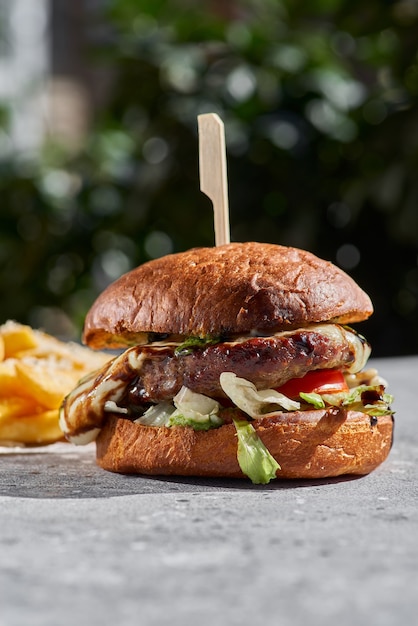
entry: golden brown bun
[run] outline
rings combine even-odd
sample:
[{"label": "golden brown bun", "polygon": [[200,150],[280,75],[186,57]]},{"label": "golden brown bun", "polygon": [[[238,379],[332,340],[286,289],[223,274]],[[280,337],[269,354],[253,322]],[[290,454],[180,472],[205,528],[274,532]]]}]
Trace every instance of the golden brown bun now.
[{"label": "golden brown bun", "polygon": [[[378,417],[377,424],[373,425],[369,416],[359,412],[331,409],[282,414],[274,419],[266,418],[252,422],[260,438],[282,467],[277,473],[277,478],[308,479],[331,477],[346,474],[367,474],[384,461],[390,450],[392,439],[393,421],[391,416]],[[230,424],[208,431],[196,431],[187,427],[152,427],[139,425],[116,416],[110,416],[97,438],[97,462],[103,469],[121,473],[221,477],[243,477],[237,461],[237,437],[234,425]]]},{"label": "golden brown bun", "polygon": [[99,296],[86,317],[83,339],[90,347],[118,346],[115,336],[126,336],[151,332],[190,336],[217,335],[224,333],[246,333],[254,329],[268,333],[317,322],[332,321],[340,323],[352,323],[366,319],[374,311],[370,299],[348,275],[331,263],[318,258],[307,251],[264,243],[248,242],[231,244],[210,248],[198,248],[150,261],[129,272],[113,283]]}]

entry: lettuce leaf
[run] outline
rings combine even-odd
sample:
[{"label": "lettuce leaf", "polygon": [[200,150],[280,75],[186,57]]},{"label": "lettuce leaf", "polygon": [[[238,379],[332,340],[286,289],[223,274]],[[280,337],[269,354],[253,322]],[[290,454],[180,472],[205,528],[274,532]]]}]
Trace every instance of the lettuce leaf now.
[{"label": "lettuce leaf", "polygon": [[148,408],[141,416],[134,420],[134,422],[142,425],[151,426],[166,426],[170,417],[175,410],[175,407],[169,402],[161,402]]},{"label": "lettuce leaf", "polygon": [[183,386],[173,399],[173,402],[176,408],[186,414],[189,411],[203,415],[215,415],[219,410],[220,406],[217,401],[205,395],[194,392],[187,387]]},{"label": "lettuce leaf", "polygon": [[371,416],[377,417],[387,415],[391,415],[395,412],[390,408],[394,400],[392,395],[385,392],[385,385],[381,384],[372,384],[370,385],[359,385],[351,388],[349,392],[341,392],[333,394],[321,394],[322,398],[326,405],[342,407],[353,410],[365,413]]},{"label": "lettuce leaf", "polygon": [[320,394],[316,393],[308,393],[300,392],[300,396],[303,400],[309,404],[312,404],[315,409],[321,409],[326,407],[324,400]]},{"label": "lettuce leaf", "polygon": [[394,413],[391,409],[391,405],[394,399],[392,395],[386,393],[384,385],[360,385],[350,390],[349,395],[342,401],[342,406],[352,410],[358,410],[372,416],[377,417],[385,415],[390,415]]},{"label": "lettuce leaf", "polygon": [[220,408],[219,403],[215,400],[204,395],[196,393],[185,387],[183,387],[173,399],[173,403],[169,402],[162,402],[152,406],[146,410],[144,414],[136,419],[135,423],[151,426],[189,426],[196,430],[207,430],[221,426],[224,421],[217,415]]},{"label": "lettuce leaf", "polygon": [[245,420],[240,420],[234,419],[233,422],[237,431],[238,443],[237,457],[239,465],[243,473],[250,478],[254,484],[268,484],[272,479],[276,478],[276,471],[281,469],[279,465],[258,436],[253,426]]},{"label": "lettuce leaf", "polygon": [[220,408],[219,402],[205,395],[194,392],[183,386],[173,400],[175,406],[175,410],[170,416],[166,425],[169,427],[176,426],[187,426],[191,427],[195,430],[207,430],[221,426],[224,421],[217,415]]},{"label": "lettuce leaf", "polygon": [[300,409],[300,403],[292,400],[283,394],[273,389],[263,390],[258,391],[254,384],[244,378],[240,378],[231,372],[223,372],[220,376],[220,384],[224,392],[232,401],[236,406],[251,417],[256,418],[267,416],[275,413],[283,409],[291,411]]}]

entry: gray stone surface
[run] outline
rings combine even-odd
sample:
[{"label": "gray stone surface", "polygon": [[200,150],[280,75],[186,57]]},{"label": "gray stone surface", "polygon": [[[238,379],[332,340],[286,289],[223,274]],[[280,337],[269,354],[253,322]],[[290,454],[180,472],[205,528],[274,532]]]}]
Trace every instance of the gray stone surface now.
[{"label": "gray stone surface", "polygon": [[142,626],[213,625],[347,625],[387,626],[418,623],[418,423],[416,395],[418,387],[418,357],[377,361],[380,372],[390,381],[390,391],[396,395],[396,438],[390,457],[379,469],[364,478],[308,482],[274,482],[267,486],[254,486],[246,481],[159,479],[113,475],[96,468],[93,447],[75,448],[64,443],[38,450],[1,450],[0,459],[0,626],[30,626],[137,624]]}]

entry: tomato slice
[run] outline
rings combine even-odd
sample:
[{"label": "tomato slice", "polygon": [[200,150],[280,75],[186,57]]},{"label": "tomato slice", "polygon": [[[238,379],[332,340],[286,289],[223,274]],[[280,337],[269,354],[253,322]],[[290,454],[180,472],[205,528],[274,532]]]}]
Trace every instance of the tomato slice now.
[{"label": "tomato slice", "polygon": [[344,377],[340,370],[316,370],[308,372],[304,377],[291,379],[282,386],[276,389],[280,392],[290,398],[298,398],[300,392],[307,393],[329,394],[343,391],[344,392],[348,391],[348,387]]}]

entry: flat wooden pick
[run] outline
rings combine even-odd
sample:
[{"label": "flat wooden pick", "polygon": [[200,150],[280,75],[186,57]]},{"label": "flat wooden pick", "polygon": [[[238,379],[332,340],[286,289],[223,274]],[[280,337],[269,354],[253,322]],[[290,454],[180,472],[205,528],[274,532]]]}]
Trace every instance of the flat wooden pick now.
[{"label": "flat wooden pick", "polygon": [[212,201],[214,213],[215,246],[230,243],[228,193],[225,137],[224,124],[217,114],[210,113],[198,115],[199,148],[200,189]]}]

